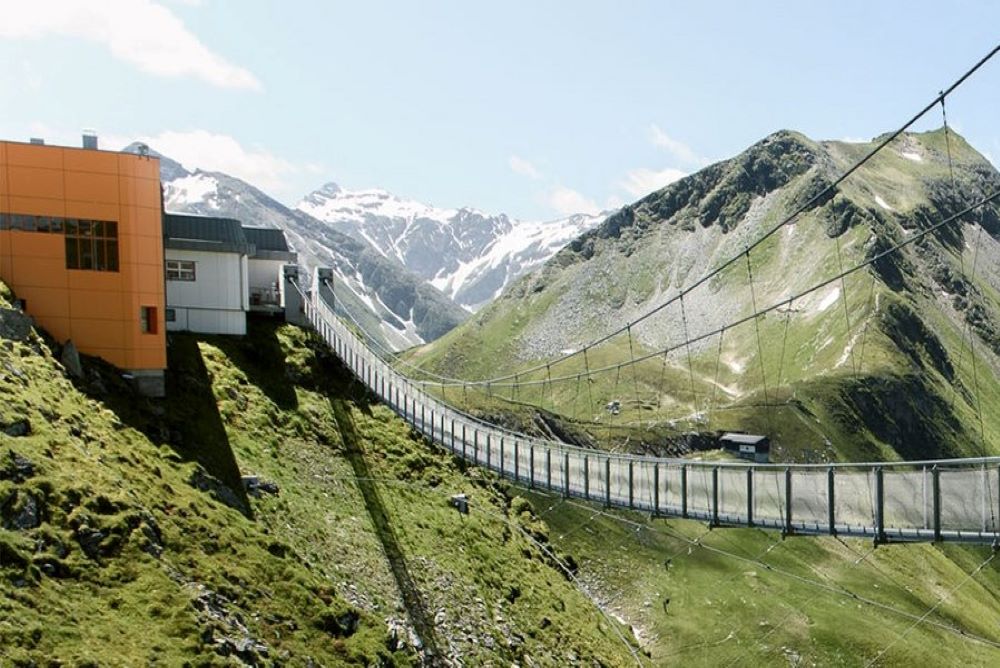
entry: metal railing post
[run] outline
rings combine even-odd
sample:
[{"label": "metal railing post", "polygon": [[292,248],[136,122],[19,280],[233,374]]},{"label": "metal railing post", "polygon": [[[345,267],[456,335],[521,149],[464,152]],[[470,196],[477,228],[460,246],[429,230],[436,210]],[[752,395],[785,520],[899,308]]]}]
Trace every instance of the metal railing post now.
[{"label": "metal railing post", "polygon": [[792,470],[786,467],[785,472],[785,524],[783,532],[784,535],[792,535]]},{"label": "metal railing post", "polygon": [[712,498],[711,521],[711,526],[719,526],[719,469],[716,465],[712,470]]},{"label": "metal railing post", "polygon": [[633,465],[633,461],[630,459],[628,462],[628,506],[630,509],[634,508],[634,499],[633,482],[634,478]]},{"label": "metal railing post", "polygon": [[564,495],[568,499],[570,496],[570,477],[569,458],[570,456],[568,452],[564,452],[564,473],[563,477]]},{"label": "metal railing post", "polygon": [[659,464],[654,462],[653,473],[654,471],[653,500],[653,512],[654,516],[658,514],[659,508],[659,493],[660,489],[659,480]]},{"label": "metal railing post", "polygon": [[519,442],[515,437],[514,442],[514,451],[513,455],[514,471],[514,480],[518,482],[520,473],[519,466]]},{"label": "metal railing post", "polygon": [[827,473],[828,516],[828,531],[830,535],[836,535],[836,523],[835,510],[836,506],[835,495],[835,468],[829,467]]},{"label": "metal railing post", "polygon": [[884,526],[885,522],[884,517],[884,471],[882,467],[876,467],[874,472],[875,474],[875,499],[876,503],[875,514],[875,532],[874,543],[878,545],[886,542],[886,539]]},{"label": "metal railing post", "polygon": [[610,474],[610,457],[606,457],[605,460],[605,504],[606,508],[611,506],[611,497]]},{"label": "metal railing post", "polygon": [[681,515],[684,519],[688,517],[687,479],[687,465],[682,463],[681,468]]},{"label": "metal railing post", "polygon": [[551,491],[552,487],[552,476],[551,457],[552,451],[551,447],[547,447],[545,452],[546,464],[546,485],[547,489]]},{"label": "metal railing post", "polygon": [[534,443],[529,443],[529,488],[534,490],[535,480],[535,473],[534,450]]},{"label": "metal railing post", "polygon": [[941,542],[941,505],[940,482],[940,470],[936,464],[931,468],[932,482],[932,500],[933,508],[932,517],[934,541]]}]

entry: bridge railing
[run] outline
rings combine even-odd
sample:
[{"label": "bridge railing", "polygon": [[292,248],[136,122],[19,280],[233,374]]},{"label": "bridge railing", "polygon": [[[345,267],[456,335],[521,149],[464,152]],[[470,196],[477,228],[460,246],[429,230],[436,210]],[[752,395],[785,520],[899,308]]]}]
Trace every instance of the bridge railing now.
[{"label": "bridge railing", "polygon": [[616,506],[664,515],[700,519],[714,525],[758,526],[778,529],[786,533],[834,534],[869,537],[876,541],[944,540],[995,543],[1000,537],[1000,458],[987,458],[901,462],[837,463],[828,465],[727,462],[703,462],[604,452],[528,436],[484,422],[442,402],[400,373],[362,341],[322,299],[303,300],[308,321],[361,382],[421,434],[464,459],[523,485]]}]

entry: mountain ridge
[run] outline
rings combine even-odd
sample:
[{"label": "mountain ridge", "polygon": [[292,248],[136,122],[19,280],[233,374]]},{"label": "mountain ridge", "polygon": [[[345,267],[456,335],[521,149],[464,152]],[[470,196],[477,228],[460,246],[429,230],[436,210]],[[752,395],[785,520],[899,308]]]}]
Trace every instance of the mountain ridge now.
[{"label": "mountain ridge", "polygon": [[494,298],[517,277],[538,266],[579,234],[597,225],[607,214],[578,214],[541,222],[516,220],[503,213],[492,215],[472,207],[440,208],[396,196],[386,190],[372,189],[350,191],[331,181],[303,198],[295,208],[326,222],[339,231],[369,243],[388,257],[393,257],[467,309],[476,311]]}]

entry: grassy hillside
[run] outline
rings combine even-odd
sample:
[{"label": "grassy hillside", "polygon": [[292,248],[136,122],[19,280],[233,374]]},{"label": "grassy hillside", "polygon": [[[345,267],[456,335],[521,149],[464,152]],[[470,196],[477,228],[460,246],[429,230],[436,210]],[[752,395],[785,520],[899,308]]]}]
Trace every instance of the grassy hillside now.
[{"label": "grassy hillside", "polygon": [[[532,405],[554,413],[605,444],[651,450],[685,433],[739,430],[770,434],[783,460],[960,456],[999,451],[1000,414],[979,408],[1000,400],[1000,270],[1000,210],[995,203],[928,235],[897,254],[807,294],[801,293],[938,223],[1000,186],[998,172],[959,136],[937,132],[902,135],[823,200],[697,289],[630,329],[582,353],[583,345],[638,318],[741,251],[811,198],[875,145],[812,141],[795,133],[777,132],[733,159],[714,164],[625,208],[560,252],[545,267],[521,280],[490,306],[438,341],[411,353],[408,360],[432,372],[472,379],[514,373],[532,386],[461,392],[477,410],[501,410],[500,402]],[[781,305],[758,319],[748,317],[758,309]],[[622,410],[613,416],[604,407],[617,400]],[[650,358],[633,366],[619,366],[648,354]],[[948,165],[949,147],[955,180]]]},{"label": "grassy hillside", "polygon": [[[350,383],[342,367],[308,333],[291,326],[253,322],[247,339],[171,335],[167,400],[136,397],[116,371],[96,360],[84,359],[85,378],[71,381],[55,356],[58,347],[33,333],[4,291],[0,309],[0,665],[140,665],[392,665],[441,664],[459,657],[471,664],[625,665],[633,659],[620,626],[604,617],[563,571],[566,562],[547,545],[547,529],[524,501],[482,476],[464,473],[452,460],[431,451],[401,422]],[[472,512],[462,516],[449,504],[450,495],[466,492]],[[255,475],[260,485],[245,493],[240,476]]]},{"label": "grassy hillside", "polygon": [[797,537],[783,539],[773,532],[744,529],[714,529],[691,521],[655,520],[636,514],[605,513],[598,508],[542,496],[531,498],[549,525],[554,543],[578,556],[581,577],[614,613],[634,625],[654,665],[715,666],[992,666],[1000,660],[1000,565],[990,549],[920,544],[873,547],[869,542],[852,539]]}]

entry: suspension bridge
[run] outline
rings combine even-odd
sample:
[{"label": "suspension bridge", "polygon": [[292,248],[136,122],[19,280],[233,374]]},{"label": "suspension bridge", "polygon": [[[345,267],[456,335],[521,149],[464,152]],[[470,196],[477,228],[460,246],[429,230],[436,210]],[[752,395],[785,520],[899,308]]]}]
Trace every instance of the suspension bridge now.
[{"label": "suspension bridge", "polygon": [[[875,542],[942,541],[1000,544],[1000,457],[854,463],[800,464],[698,461],[609,452],[526,435],[483,421],[429,393],[425,382],[403,374],[406,365],[363,333],[357,322],[343,319],[332,283],[333,269],[319,268],[311,291],[305,291],[292,273],[285,275],[289,290],[298,291],[306,320],[360,382],[424,437],[470,463],[493,471],[517,484],[613,507],[649,512],[653,515],[697,519],[714,526],[764,527],[780,530],[783,534],[834,535],[869,538]],[[962,210],[845,269],[837,245],[839,273],[802,291],[759,309],[754,298],[752,313],[715,329],[691,336],[684,322],[684,341],[638,357],[632,353],[632,331],[638,322],[678,302],[684,315],[684,297],[745,257],[752,295],[751,252],[804,211],[831,195],[835,188],[937,105],[941,106],[947,140],[948,125],[944,110],[945,98],[1000,50],[999,45],[896,132],[889,134],[841,176],[743,250],[669,300],[624,327],[558,359],[522,372],[480,382],[436,376],[435,385],[457,387],[515,388],[527,386],[550,387],[554,382],[580,382],[581,372],[552,377],[552,367],[572,357],[587,356],[587,351],[623,333],[628,335],[630,361],[603,369],[587,370],[587,375],[638,363],[676,350],[687,351],[690,370],[692,343],[719,337],[741,324],[756,324],[761,316],[791,306],[813,292],[830,285],[846,288],[844,278],[866,269],[1000,198],[1000,190],[984,194]],[[524,380],[532,371],[546,374],[542,379]],[[982,416],[977,384],[976,408],[982,429]],[[756,333],[758,347],[762,347],[759,327]],[[970,355],[975,355],[970,331]],[[848,330],[852,326],[845,306]]]}]

